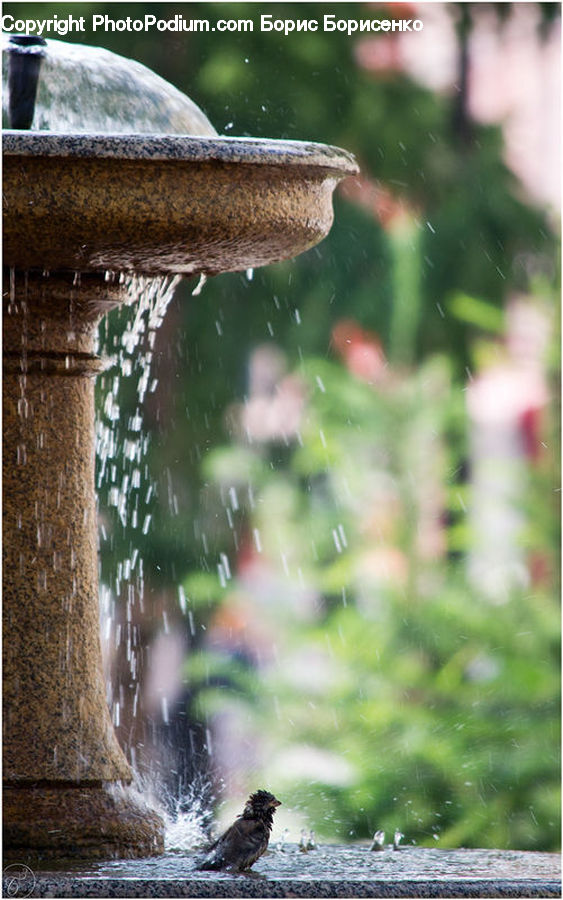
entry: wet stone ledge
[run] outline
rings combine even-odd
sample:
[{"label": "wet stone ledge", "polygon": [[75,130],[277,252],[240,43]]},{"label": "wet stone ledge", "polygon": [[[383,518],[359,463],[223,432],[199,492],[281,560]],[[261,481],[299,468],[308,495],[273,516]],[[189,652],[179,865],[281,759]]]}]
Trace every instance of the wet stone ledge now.
[{"label": "wet stone ledge", "polygon": [[561,893],[560,855],[546,853],[486,850],[447,850],[404,847],[398,853],[390,849],[372,853],[365,847],[322,846],[304,854],[294,845],[273,849],[257,863],[251,873],[246,875],[197,871],[193,855],[168,854],[154,859],[109,862],[70,867],[59,871],[22,870],[17,883],[13,880],[15,870],[4,871],[3,896],[72,898],[93,897],[115,898],[236,897],[295,897],[300,898],[337,897],[559,897]]}]

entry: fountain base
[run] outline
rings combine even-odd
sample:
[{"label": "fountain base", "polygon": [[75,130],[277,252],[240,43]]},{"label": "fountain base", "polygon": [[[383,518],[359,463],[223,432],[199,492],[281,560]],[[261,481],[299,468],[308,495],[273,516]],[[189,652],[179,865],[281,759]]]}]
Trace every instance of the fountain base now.
[{"label": "fountain base", "polygon": [[47,784],[20,786],[4,786],[3,794],[4,810],[4,854],[7,859],[31,862],[39,860],[134,858],[158,855],[164,851],[163,822],[157,814],[137,801],[128,789],[117,786],[60,784]]},{"label": "fountain base", "polygon": [[98,321],[104,312],[123,302],[125,290],[121,284],[105,282],[104,277],[79,277],[69,273],[45,274],[9,270],[4,299],[3,339],[4,486],[3,701],[4,852],[13,860],[130,858],[148,856],[163,852],[163,824],[159,817],[137,800],[133,789],[123,786],[132,781],[132,772],[115,736],[106,698],[99,630],[97,520],[95,493],[94,377],[104,365],[95,353]]},{"label": "fountain base", "polygon": [[70,898],[92,897],[113,898],[243,897],[272,898],[371,897],[376,898],[435,897],[439,898],[464,897],[559,897],[562,887],[559,854],[492,850],[455,850],[406,847],[397,852],[389,849],[378,853],[369,852],[368,846],[322,846],[303,854],[295,844],[285,845],[282,851],[274,845],[249,873],[202,872],[195,869],[197,853],[168,854],[156,859],[69,866],[66,871],[40,871],[21,864],[8,867],[4,873],[5,895]]}]

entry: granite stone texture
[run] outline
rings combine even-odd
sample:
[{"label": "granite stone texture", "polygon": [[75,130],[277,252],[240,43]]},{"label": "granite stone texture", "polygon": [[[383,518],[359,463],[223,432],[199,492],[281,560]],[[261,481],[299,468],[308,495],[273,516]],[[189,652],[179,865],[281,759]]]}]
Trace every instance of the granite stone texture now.
[{"label": "granite stone texture", "polygon": [[408,847],[396,852],[390,849],[374,854],[366,846],[322,847],[304,854],[294,845],[286,845],[283,850],[275,847],[257,862],[249,874],[212,873],[195,871],[195,854],[169,855],[158,859],[96,864],[86,868],[55,872],[22,870],[20,895],[39,897],[265,897],[559,897],[561,889],[559,856],[554,854],[509,851],[420,849]]},{"label": "granite stone texture", "polygon": [[86,783],[70,784],[58,781],[51,784],[17,785],[5,784],[3,790],[4,843],[3,848],[4,863],[25,860],[31,866],[48,859],[93,859],[151,857],[163,851],[163,831],[162,820],[130,791],[127,785]]},{"label": "granite stone texture", "polygon": [[81,856],[132,855],[137,844],[144,854],[162,850],[162,824],[159,818],[123,794],[111,795],[106,785],[131,782],[132,773],[114,734],[105,695],[99,629],[96,501],[94,491],[94,377],[102,364],[93,352],[99,316],[122,299],[122,287],[87,278],[80,282],[13,272],[5,279],[3,313],[3,720],[4,850],[7,855],[31,854]]},{"label": "granite stone texture", "polygon": [[332,193],[339,180],[359,171],[351,155],[334,147],[296,142],[204,137],[121,135],[61,135],[38,132],[5,132],[3,140],[4,240],[4,264],[22,269],[76,270],[81,272],[134,271],[141,274],[176,273],[192,274],[242,270],[295,256],[317,243],[328,233],[333,220]]}]

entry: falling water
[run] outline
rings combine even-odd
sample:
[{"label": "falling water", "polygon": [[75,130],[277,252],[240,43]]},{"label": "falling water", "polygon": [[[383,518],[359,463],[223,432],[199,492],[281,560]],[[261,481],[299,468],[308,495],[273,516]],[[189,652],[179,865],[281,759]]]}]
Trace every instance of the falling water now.
[{"label": "falling water", "polygon": [[[100,381],[102,397],[96,428],[97,471],[96,484],[98,496],[102,498],[101,509],[115,510],[113,528],[120,526],[128,535],[129,553],[118,561],[115,570],[108,576],[101,575],[101,633],[105,658],[107,662],[121,647],[125,647],[128,666],[128,683],[134,686],[133,715],[137,713],[140,685],[139,677],[141,646],[137,627],[134,623],[134,606],[138,603],[143,613],[144,589],[144,562],[135,537],[149,533],[151,521],[151,500],[154,488],[148,477],[146,458],[149,438],[143,426],[143,404],[147,395],[156,390],[157,380],[150,375],[156,334],[180,277],[149,278],[128,275],[122,277],[129,301],[117,311],[121,328],[111,336],[108,320],[104,320],[100,340],[108,365]],[[118,727],[124,698],[108,678],[107,693],[114,726]],[[100,545],[114,544],[110,518],[102,512],[100,516]],[[122,411],[122,401],[132,384],[135,392],[134,413],[125,417]],[[131,746],[125,748],[131,762],[135,764],[135,747]],[[117,604],[126,603],[126,617],[117,615]]]},{"label": "falling water", "polygon": [[152,507],[157,492],[148,467],[149,434],[144,422],[145,403],[158,386],[153,367],[156,336],[180,277],[150,278],[128,275],[121,278],[127,292],[128,302],[104,319],[100,331],[100,350],[107,363],[104,374],[98,378],[99,395],[96,428],[97,467],[96,488],[99,501],[99,538],[102,555],[112,563],[100,572],[100,628],[106,673],[106,693],[113,723],[125,753],[133,768],[138,789],[165,820],[167,847],[178,850],[186,850],[202,843],[207,832],[209,813],[209,788],[203,776],[189,785],[180,777],[178,794],[167,788],[162,733],[169,724],[169,698],[163,694],[160,698],[160,710],[149,715],[143,705],[146,700],[147,673],[146,662],[159,638],[150,631],[156,627],[161,635],[167,633],[169,611],[165,603],[156,612],[152,593],[146,597],[144,547],[152,528]]}]

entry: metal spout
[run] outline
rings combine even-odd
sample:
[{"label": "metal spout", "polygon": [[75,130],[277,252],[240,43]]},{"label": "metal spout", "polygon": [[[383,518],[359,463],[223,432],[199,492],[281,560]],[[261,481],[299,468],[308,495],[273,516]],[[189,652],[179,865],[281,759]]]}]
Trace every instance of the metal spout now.
[{"label": "metal spout", "polygon": [[9,40],[8,87],[8,112],[11,129],[30,130],[34,115],[40,69],[46,43],[42,37],[31,35],[12,35]]}]

